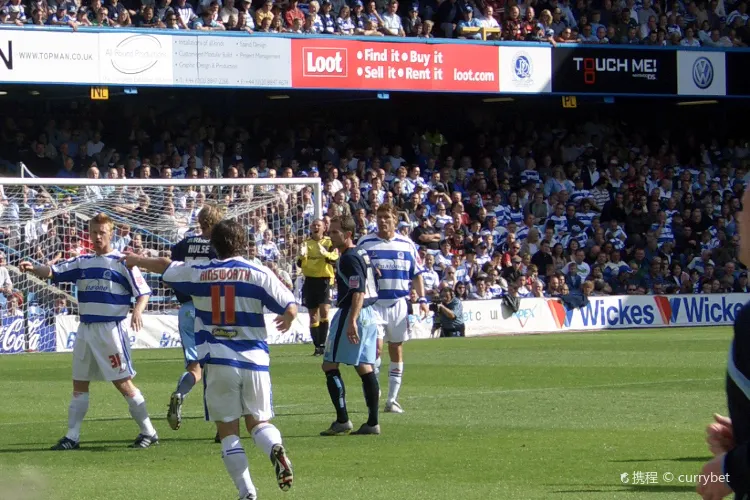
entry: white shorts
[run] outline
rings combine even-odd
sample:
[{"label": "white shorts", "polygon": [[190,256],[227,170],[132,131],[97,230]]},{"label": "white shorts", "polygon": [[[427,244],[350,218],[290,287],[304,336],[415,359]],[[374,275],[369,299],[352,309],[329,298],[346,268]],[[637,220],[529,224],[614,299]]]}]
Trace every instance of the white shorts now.
[{"label": "white shorts", "polygon": [[384,306],[378,301],[373,307],[380,315],[386,325],[380,330],[379,338],[384,338],[387,343],[399,343],[408,342],[410,335],[410,328],[408,320],[408,305],[405,299],[401,299],[390,307]]},{"label": "white shorts", "polygon": [[244,369],[214,364],[205,364],[203,373],[204,381],[204,402],[207,421],[231,422],[248,415],[259,421],[268,421],[273,417],[271,381],[269,372]]},{"label": "white shorts", "polygon": [[90,323],[81,323],[77,331],[73,351],[73,380],[84,381],[100,380],[113,381],[134,377],[136,373],[133,367],[130,351],[130,343],[124,319],[120,322]]}]

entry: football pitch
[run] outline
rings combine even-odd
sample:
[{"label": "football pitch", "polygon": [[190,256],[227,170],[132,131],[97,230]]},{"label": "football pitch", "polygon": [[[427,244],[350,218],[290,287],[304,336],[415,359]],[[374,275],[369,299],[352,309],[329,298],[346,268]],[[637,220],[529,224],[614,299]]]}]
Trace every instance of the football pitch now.
[{"label": "football pitch", "polygon": [[[317,357],[310,357],[312,346],[287,345],[270,347],[276,421],[295,466],[295,485],[288,494],[278,490],[270,461],[254,446],[246,431],[242,433],[259,499],[401,500],[590,499],[696,498],[693,483],[680,482],[679,475],[696,475],[709,456],[703,433],[714,412],[726,413],[724,379],[730,327],[681,329],[675,328],[597,333],[416,341],[406,345],[404,379],[400,398],[405,415],[381,414],[382,436],[319,437],[335,417]],[[0,356],[0,499],[118,500],[185,499],[237,499],[236,491],[224,469],[212,425],[203,420],[202,389],[197,386],[186,401],[182,430],[172,431],[164,420],[168,399],[182,370],[180,349],[134,351],[137,384],[144,393],[162,442],[148,450],[126,449],[138,432],[124,401],[108,383],[92,384],[91,406],[82,431],[81,451],[46,451],[66,432],[71,354],[39,354]],[[351,367],[343,372],[354,428],[367,419],[360,381]],[[388,370],[384,368],[380,381],[386,393]]]}]

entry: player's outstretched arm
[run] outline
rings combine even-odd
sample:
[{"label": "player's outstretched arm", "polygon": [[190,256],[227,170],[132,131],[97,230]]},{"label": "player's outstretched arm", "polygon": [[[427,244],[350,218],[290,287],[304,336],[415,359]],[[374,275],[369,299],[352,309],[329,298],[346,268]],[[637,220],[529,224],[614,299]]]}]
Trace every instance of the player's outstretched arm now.
[{"label": "player's outstretched arm", "polygon": [[139,269],[154,273],[163,274],[172,262],[171,258],[165,257],[146,257],[131,253],[126,253],[120,260],[129,268],[138,267]]},{"label": "player's outstretched arm", "polygon": [[42,265],[36,266],[30,262],[24,261],[19,264],[19,270],[33,274],[41,279],[47,279],[51,278],[52,274],[51,267]]}]

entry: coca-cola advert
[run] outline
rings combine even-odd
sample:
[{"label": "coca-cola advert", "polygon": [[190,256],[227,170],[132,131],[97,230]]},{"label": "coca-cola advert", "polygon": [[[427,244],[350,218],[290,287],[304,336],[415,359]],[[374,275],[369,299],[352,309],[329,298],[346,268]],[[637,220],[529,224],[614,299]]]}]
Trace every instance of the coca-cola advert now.
[{"label": "coca-cola advert", "polygon": [[11,354],[29,351],[36,352],[56,352],[56,347],[55,327],[54,322],[47,321],[45,315],[29,313],[27,318],[22,311],[13,312],[5,311],[2,315],[0,330],[0,354]]}]

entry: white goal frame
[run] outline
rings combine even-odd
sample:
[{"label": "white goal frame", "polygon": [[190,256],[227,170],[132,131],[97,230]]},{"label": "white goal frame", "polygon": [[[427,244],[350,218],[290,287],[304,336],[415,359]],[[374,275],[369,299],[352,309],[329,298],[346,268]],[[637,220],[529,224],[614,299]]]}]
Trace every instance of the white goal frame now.
[{"label": "white goal frame", "polygon": [[108,186],[145,187],[150,186],[172,186],[179,187],[212,186],[224,187],[233,186],[262,186],[275,185],[279,186],[300,185],[310,185],[313,190],[313,199],[316,219],[322,217],[322,180],[318,177],[274,178],[225,178],[219,179],[213,178],[207,179],[203,178],[191,179],[163,179],[159,178],[145,179],[111,179],[101,178],[97,179],[81,178],[74,179],[70,178],[50,178],[28,177],[18,177],[0,178],[0,185],[7,186],[22,186],[27,185],[63,187]]},{"label": "white goal frame", "polygon": [[[313,218],[318,219],[323,216],[322,203],[322,180],[318,177],[274,178],[227,178],[163,179],[159,178],[147,179],[137,179],[41,178],[28,175],[22,177],[0,178],[0,184],[5,188],[12,187],[20,188],[27,186],[45,191],[45,188],[85,188],[91,186],[107,187],[150,188],[171,186],[183,188],[204,186],[208,187],[239,188],[249,186],[260,188],[264,187],[297,186],[296,192],[303,187],[312,187]],[[12,332],[9,325],[0,324],[0,353],[31,351],[41,350],[39,333],[32,333],[32,322],[29,304],[24,303],[21,322],[25,325],[22,329],[17,324]],[[50,286],[43,280],[39,280],[26,273],[26,278],[41,287]],[[58,327],[56,344],[59,351],[63,342]],[[69,300],[75,298],[61,289],[58,293]],[[289,213],[294,211],[294,202],[290,200]],[[162,347],[173,345],[174,341],[165,345],[162,341]],[[13,269],[15,274],[22,274],[17,269]],[[22,174],[26,167],[20,164]],[[102,200],[103,210],[106,201]],[[14,267],[8,262],[8,268]],[[15,346],[15,350],[7,350]]]}]

